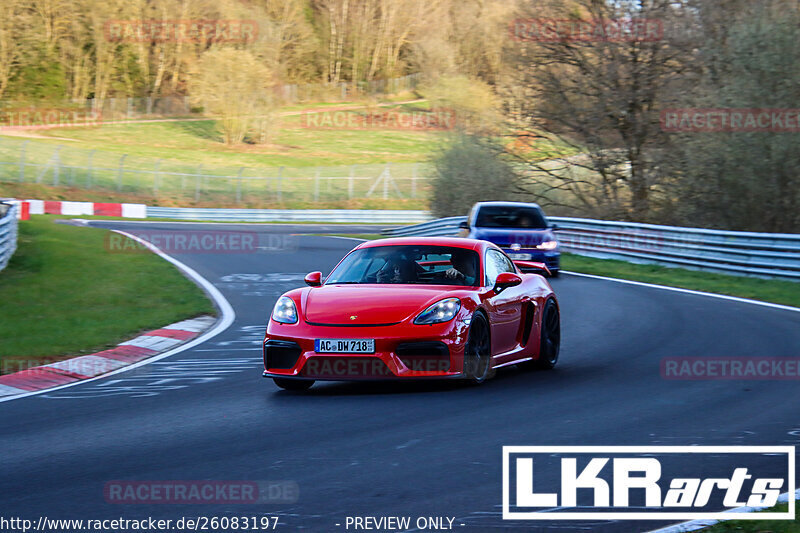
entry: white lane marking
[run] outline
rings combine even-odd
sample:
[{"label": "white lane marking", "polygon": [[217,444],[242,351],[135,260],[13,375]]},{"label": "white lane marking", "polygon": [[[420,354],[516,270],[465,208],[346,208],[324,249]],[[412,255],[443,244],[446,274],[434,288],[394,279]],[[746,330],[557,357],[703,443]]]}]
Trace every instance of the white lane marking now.
[{"label": "white lane marking", "polygon": [[[698,519],[677,524],[656,530],[652,530],[646,533],[683,533],[700,530],[724,521],[729,519],[712,520],[706,519]],[[749,513],[761,511],[767,509],[767,507],[754,507],[747,506],[738,508],[726,510],[725,513]],[[780,495],[778,499],[779,503],[788,503],[790,493],[788,492]],[[797,489],[794,494],[794,500],[800,499],[800,489]]]},{"label": "white lane marking", "polygon": [[230,375],[246,371],[251,372],[262,364],[262,358],[232,358],[228,359],[195,359],[162,361],[157,362],[138,372],[127,374],[116,379],[109,379],[85,388],[44,395],[49,399],[99,398],[114,396],[147,397],[156,396],[163,392],[184,389],[191,386],[216,382]]},{"label": "white lane marking", "polygon": [[700,291],[641,282],[601,276],[565,271],[561,270],[562,273],[574,276],[603,280],[632,285],[664,290],[682,293],[710,297],[736,302],[762,306],[782,310],[796,312],[800,312],[800,308],[750,299]]},{"label": "white lane marking", "polygon": [[236,316],[232,306],[217,288],[193,269],[181,262],[171,257],[152,244],[132,234],[118,230],[111,230],[132,239],[146,247],[167,261],[174,265],[193,281],[201,287],[214,302],[221,314],[221,318],[214,327],[196,338],[184,344],[164,353],[119,369],[104,375],[39,391],[34,391],[16,396],[4,398],[0,398],[0,403],[19,399],[35,395],[49,393],[62,389],[106,378],[120,373],[129,371],[175,355],[207,341],[226,330],[234,321]]},{"label": "white lane marking", "polygon": [[399,445],[398,445],[394,448],[398,450],[403,449],[404,449],[419,443],[423,441],[420,439],[413,439],[403,444]]}]

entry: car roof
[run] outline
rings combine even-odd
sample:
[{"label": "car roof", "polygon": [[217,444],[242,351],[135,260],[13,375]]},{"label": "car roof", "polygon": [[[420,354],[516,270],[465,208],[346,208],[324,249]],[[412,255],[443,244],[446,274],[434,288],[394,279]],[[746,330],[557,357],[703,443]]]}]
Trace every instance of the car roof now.
[{"label": "car roof", "polygon": [[541,209],[539,205],[535,203],[523,202],[499,201],[488,201],[484,202],[479,202],[474,205],[474,207],[493,206],[525,207],[533,207]]},{"label": "car roof", "polygon": [[490,242],[473,239],[454,237],[397,237],[395,238],[390,238],[367,241],[359,245],[357,248],[365,248],[398,245],[417,245],[440,246],[454,247],[475,250],[479,250],[487,246],[493,246]]}]

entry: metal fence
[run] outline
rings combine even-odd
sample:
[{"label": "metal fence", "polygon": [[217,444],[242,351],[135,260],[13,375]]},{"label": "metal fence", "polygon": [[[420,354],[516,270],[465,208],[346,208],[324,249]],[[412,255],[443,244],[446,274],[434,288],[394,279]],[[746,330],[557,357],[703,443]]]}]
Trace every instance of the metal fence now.
[{"label": "metal fence", "polygon": [[408,199],[423,198],[427,195],[429,166],[417,163],[385,163],[344,166],[290,167],[210,167],[160,159],[155,160],[132,155],[77,148],[65,144],[58,145],[3,136],[0,140],[0,182],[32,183],[110,192],[150,199],[166,198],[177,204],[203,203],[221,205],[231,204],[252,207],[284,202],[314,203],[360,199]]},{"label": "metal fence", "polygon": [[[737,274],[744,274],[800,280],[800,235],[725,231],[562,217],[549,217],[550,221],[558,224],[557,234],[562,250],[582,255],[644,263],[651,263]],[[451,217],[413,226],[385,231],[388,235],[451,236],[458,234],[458,226],[467,217]]]},{"label": "metal fence", "polygon": [[6,267],[17,246],[17,234],[18,230],[17,225],[16,206],[2,203],[0,203],[0,272]]}]

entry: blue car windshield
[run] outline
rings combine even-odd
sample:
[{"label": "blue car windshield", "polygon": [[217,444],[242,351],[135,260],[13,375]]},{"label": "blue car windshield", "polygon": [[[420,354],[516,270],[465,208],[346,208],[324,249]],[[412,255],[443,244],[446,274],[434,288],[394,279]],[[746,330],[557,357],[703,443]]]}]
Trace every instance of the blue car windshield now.
[{"label": "blue car windshield", "polygon": [[437,285],[478,286],[479,276],[479,254],[473,250],[454,247],[419,245],[389,245],[363,248],[351,252],[334,270],[327,278],[325,285],[340,284],[414,284]]},{"label": "blue car windshield", "polygon": [[519,206],[482,206],[477,214],[475,227],[501,228],[547,229],[547,223],[542,211],[535,207]]}]

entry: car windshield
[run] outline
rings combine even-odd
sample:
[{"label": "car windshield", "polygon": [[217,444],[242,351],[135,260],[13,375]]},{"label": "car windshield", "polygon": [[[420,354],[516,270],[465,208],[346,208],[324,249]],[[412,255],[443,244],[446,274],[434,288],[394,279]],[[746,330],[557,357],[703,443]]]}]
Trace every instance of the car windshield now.
[{"label": "car windshield", "polygon": [[472,250],[457,247],[414,245],[388,245],[363,248],[351,252],[328,277],[325,284],[412,284],[476,286],[479,279],[479,254]]},{"label": "car windshield", "polygon": [[541,211],[537,207],[517,206],[482,206],[477,215],[475,226],[480,227],[514,228],[543,229],[547,229],[547,223]]}]

